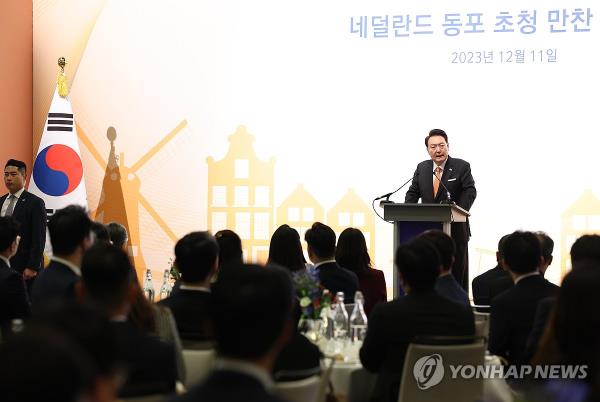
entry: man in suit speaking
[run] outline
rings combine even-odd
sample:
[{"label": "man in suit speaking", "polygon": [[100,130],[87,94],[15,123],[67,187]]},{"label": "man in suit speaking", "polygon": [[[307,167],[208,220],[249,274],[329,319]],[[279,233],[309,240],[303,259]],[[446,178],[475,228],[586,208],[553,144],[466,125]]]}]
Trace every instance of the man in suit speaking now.
[{"label": "man in suit speaking", "polygon": [[43,257],[46,235],[46,223],[47,219],[44,201],[40,198],[30,193],[24,189],[26,178],[26,164],[21,161],[11,159],[6,162],[4,173],[4,179],[5,185],[9,192],[0,198],[0,216],[12,216],[19,224],[19,229],[20,240],[17,252],[10,260],[11,267],[22,275],[30,291],[33,280],[42,267]]},{"label": "man in suit speaking", "polygon": [[[465,210],[469,211],[476,197],[476,190],[469,163],[461,159],[449,157],[449,146],[447,133],[440,129],[432,129],[424,140],[431,159],[419,163],[414,174],[411,185],[405,196],[405,203],[417,203],[420,198],[423,203],[439,203],[447,201],[452,201]],[[455,262],[452,271],[458,283],[466,290],[468,289],[468,242],[470,235],[469,222],[464,223],[452,223],[451,228],[451,235],[456,244]]]}]

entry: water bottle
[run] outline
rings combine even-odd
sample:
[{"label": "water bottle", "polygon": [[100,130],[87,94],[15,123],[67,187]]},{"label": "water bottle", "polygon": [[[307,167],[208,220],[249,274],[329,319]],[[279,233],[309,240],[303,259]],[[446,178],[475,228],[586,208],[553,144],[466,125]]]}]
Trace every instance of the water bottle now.
[{"label": "water bottle", "polygon": [[145,278],[144,282],[143,289],[145,296],[150,302],[154,302],[155,296],[155,292],[152,280],[152,274],[150,269],[147,269],[145,274]]},{"label": "water bottle", "polygon": [[160,298],[161,300],[165,299],[170,296],[171,290],[172,292],[172,287],[170,283],[170,271],[166,268],[163,275],[163,282],[161,286],[160,294]]},{"label": "water bottle", "polygon": [[368,322],[367,317],[364,311],[364,297],[361,291],[356,291],[354,299],[354,308],[351,314],[350,319],[350,324],[351,338],[352,342],[363,341],[366,335],[367,327]]},{"label": "water bottle", "polygon": [[348,315],[345,307],[344,300],[344,293],[340,291],[336,295],[336,304],[335,309],[333,312],[333,334],[335,339],[343,339],[346,337],[348,328]]}]

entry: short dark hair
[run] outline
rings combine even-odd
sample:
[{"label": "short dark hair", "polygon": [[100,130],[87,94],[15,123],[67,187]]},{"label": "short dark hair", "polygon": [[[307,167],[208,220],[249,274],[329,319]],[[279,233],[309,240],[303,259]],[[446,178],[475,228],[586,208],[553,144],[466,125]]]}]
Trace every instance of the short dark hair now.
[{"label": "short dark hair", "polygon": [[[216,338],[216,346],[220,355],[227,357],[245,359],[250,360],[265,356],[281,334],[285,325],[290,323],[292,316],[292,302],[294,295],[290,274],[281,268],[245,264],[230,277],[226,283],[218,282],[213,286],[211,297],[211,308]],[[240,328],[245,329],[240,337]]]},{"label": "short dark hair", "polygon": [[404,281],[414,290],[422,291],[423,290],[429,290],[433,288],[439,273],[440,258],[437,250],[431,242],[423,238],[419,237],[404,245],[399,246],[396,252],[395,259],[396,266]]},{"label": "short dark hair", "polygon": [[554,246],[554,242],[545,232],[539,231],[534,233],[538,239],[540,243],[541,251],[541,256],[547,261],[552,258],[552,255]]},{"label": "short dark hair", "polygon": [[524,274],[536,271],[539,267],[541,252],[540,242],[534,233],[523,231],[515,231],[506,238],[503,244],[503,248],[504,260],[511,271],[517,274]]},{"label": "short dark hair", "polygon": [[187,282],[195,282],[204,281],[210,272],[218,256],[219,248],[215,238],[208,232],[204,231],[202,232],[198,231],[187,234],[176,243],[174,251],[176,256],[175,263],[177,268],[182,276],[182,281]]},{"label": "short dark hair", "polygon": [[5,168],[11,166],[16,167],[21,174],[25,175],[27,170],[27,166],[26,166],[25,162],[18,160],[14,159],[10,159],[6,162],[5,167]]},{"label": "short dark hair", "polygon": [[113,375],[121,362],[119,350],[120,345],[114,328],[111,324],[106,313],[87,305],[76,303],[72,301],[52,303],[40,308],[36,313],[33,319],[29,324],[42,327],[47,327],[64,333],[84,350],[93,361],[96,371],[103,376]]},{"label": "short dark hair", "polygon": [[276,264],[286,268],[292,271],[298,271],[304,269],[306,261],[304,256],[299,234],[295,229],[286,224],[284,224],[277,228],[273,234],[270,241],[269,249],[268,264]]},{"label": "short dark hair", "polygon": [[123,224],[116,222],[111,222],[107,224],[107,229],[111,240],[114,245],[121,248],[127,243],[128,239],[128,235],[127,230]]},{"label": "short dark hair", "polygon": [[91,231],[95,234],[95,240],[100,241],[110,242],[110,236],[107,227],[103,224],[99,222],[95,221],[92,221]]},{"label": "short dark hair", "polygon": [[241,238],[232,230],[224,229],[215,233],[215,238],[219,247],[219,267],[231,265],[238,265],[242,264],[243,254]]},{"label": "short dark hair", "polygon": [[87,213],[83,207],[76,205],[71,205],[59,210],[51,216],[48,222],[48,227],[53,253],[57,255],[68,255],[73,253],[77,247],[84,239],[90,235],[92,223]]},{"label": "short dark hair", "polygon": [[324,258],[334,257],[336,244],[336,236],[334,231],[328,226],[320,222],[316,222],[305,232],[305,241],[317,257]]},{"label": "short dark hair", "polygon": [[16,239],[18,235],[19,231],[19,225],[17,221],[11,216],[0,217],[0,252],[6,251],[13,243]]},{"label": "short dark hair", "polygon": [[572,245],[570,251],[572,265],[580,261],[589,260],[600,262],[600,235],[592,234],[584,235],[578,238]]},{"label": "short dark hair", "polygon": [[340,233],[335,253],[335,258],[338,264],[343,267],[352,271],[357,274],[366,274],[371,267],[371,259],[367,249],[366,240],[363,233],[358,228],[347,228]]},{"label": "short dark hair", "polygon": [[97,243],[89,249],[84,255],[81,267],[82,282],[91,302],[101,308],[109,311],[120,306],[125,302],[130,284],[133,282],[133,268],[127,255],[120,247],[106,243]]},{"label": "short dark hair", "polygon": [[505,234],[507,235],[502,236],[498,242],[497,250],[502,258],[504,258],[504,242],[506,239],[510,234]]},{"label": "short dark hair", "polygon": [[441,260],[441,264],[446,272],[452,268],[453,259],[456,253],[456,245],[454,240],[447,234],[440,230],[429,230],[424,232],[421,237],[431,242],[437,250],[439,254]]},{"label": "short dark hair", "polygon": [[28,326],[24,331],[0,344],[0,379],[0,393],[3,401],[36,402],[41,400],[72,402],[80,401],[82,393],[93,384],[95,374],[92,362],[83,349],[62,332],[45,327],[37,328]]},{"label": "short dark hair", "polygon": [[431,129],[429,133],[425,138],[425,144],[427,148],[428,146],[428,142],[431,137],[435,136],[439,136],[443,137],[447,144],[448,142],[448,137],[445,131],[441,129]]}]

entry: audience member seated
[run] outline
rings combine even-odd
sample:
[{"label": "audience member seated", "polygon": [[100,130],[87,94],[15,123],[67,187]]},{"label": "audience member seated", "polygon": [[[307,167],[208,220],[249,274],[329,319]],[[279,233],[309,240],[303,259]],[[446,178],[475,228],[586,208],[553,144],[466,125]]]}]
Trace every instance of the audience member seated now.
[{"label": "audience member seated", "polygon": [[[573,244],[570,251],[572,269],[575,270],[583,266],[600,266],[600,236],[596,235],[583,235],[576,240]],[[549,297],[541,300],[538,305],[532,329],[528,338],[527,345],[527,350],[526,357],[531,357],[535,352],[551,312],[556,302],[556,297]]]},{"label": "audience member seated", "polygon": [[91,248],[85,255],[82,262],[82,279],[81,292],[84,299],[89,303],[99,308],[108,315],[122,345],[120,355],[126,363],[128,371],[127,379],[120,393],[121,397],[135,396],[159,393],[165,393],[174,391],[176,376],[176,364],[173,348],[169,345],[139,331],[127,318],[130,309],[131,301],[136,291],[134,283],[135,279],[129,258],[123,250],[112,245],[100,243]]},{"label": "audience member seated", "polygon": [[[513,283],[509,273],[503,268],[503,263],[502,246],[503,242],[508,235],[505,235],[499,240],[496,253],[497,266],[475,277],[472,282],[472,291],[474,304],[480,306],[489,306],[491,303],[491,292],[492,284],[498,280],[502,283],[507,285],[503,288],[499,287],[498,291],[501,292],[511,287]],[[489,309],[486,310],[479,310],[483,312],[489,312]]]},{"label": "audience member seated", "polygon": [[336,239],[335,233],[330,227],[319,222],[315,222],[310,229],[306,230],[305,237],[308,247],[308,253],[309,259],[314,263],[314,268],[318,274],[322,286],[327,289],[334,295],[339,291],[344,292],[345,303],[354,303],[354,295],[358,288],[358,278],[354,273],[344,268],[339,266],[335,259]]},{"label": "audience member seated", "polygon": [[269,253],[267,264],[274,264],[286,268],[292,272],[298,272],[306,269],[306,261],[304,256],[299,234],[295,229],[285,223],[275,230],[270,240]]},{"label": "audience member seated", "polygon": [[336,262],[341,266],[353,272],[358,277],[359,289],[363,294],[365,299],[364,309],[366,314],[369,315],[376,304],[387,301],[387,291],[385,279],[383,272],[373,268],[372,263],[367,247],[365,238],[363,234],[359,229],[353,228],[347,228],[340,234],[335,253]]},{"label": "audience member seated", "polygon": [[491,308],[490,325],[489,351],[493,354],[505,357],[509,363],[518,365],[524,363],[527,339],[531,331],[538,303],[542,298],[557,295],[559,287],[545,280],[540,273],[539,268],[543,261],[540,242],[534,233],[517,231],[508,236],[505,240],[503,246],[504,263],[514,282],[514,286],[492,300]]},{"label": "audience member seated", "polygon": [[94,367],[92,361],[82,349],[63,333],[49,328],[30,328],[0,344],[0,393],[2,402],[34,402],[47,401],[78,402],[92,399],[88,391],[95,381]]},{"label": "audience member seated", "polygon": [[218,272],[217,281],[227,277],[231,272],[235,272],[243,263],[243,256],[242,243],[240,238],[234,231],[225,229],[227,230],[222,230],[215,233],[215,238],[219,247]]},{"label": "audience member seated", "polygon": [[291,316],[293,288],[288,274],[281,269],[275,268],[268,269],[258,266],[245,266],[223,282],[214,284],[211,302],[216,339],[217,357],[216,368],[203,383],[190,389],[188,393],[177,399],[177,401],[246,402],[280,402],[279,398],[271,394],[272,383],[271,374],[276,357],[289,339],[293,330],[293,324]]},{"label": "audience member seated", "polygon": [[455,252],[456,248],[454,240],[443,232],[439,230],[431,230],[424,233],[422,237],[431,242],[438,252],[440,256],[440,273],[435,284],[435,290],[444,297],[455,302],[466,306],[470,306],[470,304],[467,293],[458,283],[452,273],[452,268],[455,258]]},{"label": "audience member seated", "polygon": [[187,349],[189,341],[196,342],[205,342],[214,340],[209,308],[210,302],[210,283],[217,270],[219,249],[215,239],[209,232],[195,232],[188,234],[178,241],[175,247],[175,263],[181,275],[181,284],[178,292],[163,300],[158,304],[169,308],[174,316],[179,334]]},{"label": "audience member seated", "polygon": [[33,309],[54,299],[62,300],[74,298],[74,286],[80,279],[81,273],[80,268],[83,255],[93,242],[91,232],[91,222],[84,208],[73,204],[58,211],[49,218],[48,227],[53,253],[48,266],[38,274],[34,284],[32,295],[32,305]]},{"label": "audience member seated", "polygon": [[[577,269],[573,269],[564,279],[556,302],[556,306],[547,325],[538,350],[532,361],[535,365],[587,366],[587,377],[582,380],[550,379],[546,381],[542,390],[543,397],[537,399],[532,398],[528,400],[559,400],[556,395],[567,395],[572,396],[575,391],[579,399],[570,398],[569,400],[599,401],[600,393],[600,317],[597,313],[597,308],[600,304],[600,263],[588,259],[579,262]],[[540,389],[536,389],[536,393],[540,394]]]},{"label": "audience member seated", "polygon": [[106,225],[108,231],[110,240],[112,244],[128,253],[127,245],[128,243],[128,234],[127,230],[123,224],[116,222],[111,222]]},{"label": "audience member seated", "polygon": [[420,237],[397,249],[395,260],[401,283],[406,293],[405,297],[377,305],[370,316],[367,334],[360,352],[360,360],[367,370],[378,374],[371,401],[395,402],[398,398],[399,385],[408,344],[417,336],[473,336],[475,331],[473,313],[469,307],[450,302],[435,292],[434,287],[439,271],[440,260],[438,252],[430,242]]},{"label": "audience member seated", "polygon": [[0,327],[1,335],[8,336],[11,322],[14,319],[24,319],[30,315],[30,307],[24,280],[22,275],[10,267],[10,258],[15,255],[18,247],[18,223],[10,216],[0,217]]},{"label": "audience member seated", "polygon": [[293,317],[295,325],[295,329],[290,340],[285,346],[276,359],[273,370],[273,376],[276,381],[291,381],[298,380],[319,374],[321,370],[320,363],[322,355],[318,347],[298,331],[298,326],[301,316],[301,309],[296,299],[293,304]]},{"label": "audience member seated", "polygon": [[109,243],[111,241],[109,233],[107,227],[101,223],[96,221],[92,221],[92,223],[91,230],[94,235],[94,242],[105,242]]},{"label": "audience member seated", "polygon": [[[95,374],[93,383],[90,384],[87,390],[89,397],[81,400],[100,402],[111,402],[115,401],[121,381],[123,363],[119,355],[119,345],[116,333],[107,316],[96,309],[70,301],[66,303],[57,303],[42,307],[42,312],[38,311],[32,321],[28,322],[27,329],[36,328],[49,329],[61,332],[69,338],[70,342],[83,350],[90,359]],[[49,400],[45,398],[41,400]]]}]

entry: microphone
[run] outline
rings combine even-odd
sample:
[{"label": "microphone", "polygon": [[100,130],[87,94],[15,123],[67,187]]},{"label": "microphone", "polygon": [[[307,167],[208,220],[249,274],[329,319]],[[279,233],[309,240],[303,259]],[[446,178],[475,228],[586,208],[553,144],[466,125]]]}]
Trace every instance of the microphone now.
[{"label": "microphone", "polygon": [[414,173],[407,181],[403,183],[400,187],[393,191],[385,194],[381,196],[375,198],[373,201],[374,202],[385,198],[385,201],[381,201],[384,202],[389,202],[389,197],[399,191],[404,187],[410,182],[413,180],[414,176]]},{"label": "microphone", "polygon": [[[455,203],[451,198],[451,194],[447,187],[445,186],[440,177],[439,178],[434,170],[433,172],[433,176],[438,179],[438,180],[440,184],[446,192],[446,199],[444,203],[444,201],[441,203],[455,204]],[[449,168],[449,172],[452,171],[452,170],[453,169]]]}]

